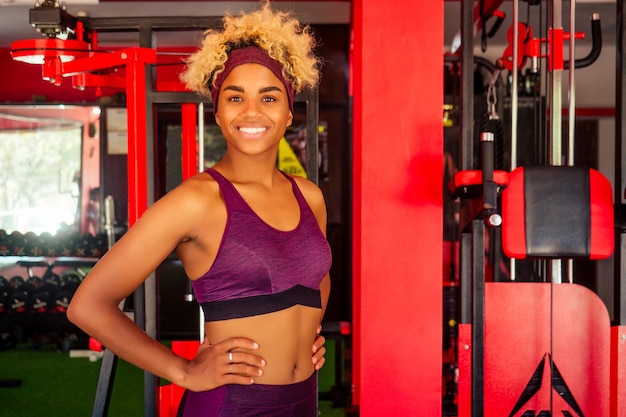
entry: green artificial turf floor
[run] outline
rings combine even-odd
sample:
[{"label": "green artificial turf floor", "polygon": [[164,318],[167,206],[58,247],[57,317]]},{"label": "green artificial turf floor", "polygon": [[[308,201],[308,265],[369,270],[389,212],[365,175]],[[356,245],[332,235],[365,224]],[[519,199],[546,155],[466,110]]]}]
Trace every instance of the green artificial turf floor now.
[{"label": "green artificial turf floor", "polygon": [[[0,379],[21,379],[21,386],[14,388],[0,388],[0,417],[76,417],[91,416],[94,399],[102,360],[93,362],[86,358],[71,358],[69,353],[58,352],[56,345],[45,345],[36,349],[28,344],[21,344],[0,352]],[[117,366],[108,416],[113,417],[143,417],[143,371],[119,359]],[[332,356],[327,354],[327,363],[320,373],[320,391],[332,384]],[[346,413],[341,409],[333,408],[330,401],[320,401],[320,416],[343,417]],[[332,343],[327,347],[332,351]]]}]

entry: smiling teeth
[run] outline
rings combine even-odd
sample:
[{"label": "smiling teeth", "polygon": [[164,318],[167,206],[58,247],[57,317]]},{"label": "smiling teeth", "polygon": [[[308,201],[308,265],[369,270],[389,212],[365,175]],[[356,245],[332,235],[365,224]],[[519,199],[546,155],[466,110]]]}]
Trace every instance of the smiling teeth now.
[{"label": "smiling teeth", "polygon": [[253,134],[260,133],[265,131],[267,129],[262,127],[254,128],[246,128],[242,127],[238,129],[244,133],[251,134]]}]

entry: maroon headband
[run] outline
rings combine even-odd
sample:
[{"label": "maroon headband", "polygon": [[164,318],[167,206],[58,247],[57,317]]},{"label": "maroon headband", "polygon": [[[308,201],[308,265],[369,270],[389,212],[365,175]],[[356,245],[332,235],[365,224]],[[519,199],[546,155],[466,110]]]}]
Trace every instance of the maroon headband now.
[{"label": "maroon headband", "polygon": [[283,66],[277,61],[271,58],[264,49],[254,46],[250,46],[233,50],[229,53],[228,58],[224,66],[224,70],[217,75],[214,82],[210,87],[211,94],[215,111],[217,111],[217,105],[219,93],[222,84],[231,71],[238,66],[247,63],[254,63],[262,65],[270,69],[277,78],[282,82],[285,87],[289,102],[289,107],[293,114],[294,90],[292,84],[283,76],[282,71]]}]

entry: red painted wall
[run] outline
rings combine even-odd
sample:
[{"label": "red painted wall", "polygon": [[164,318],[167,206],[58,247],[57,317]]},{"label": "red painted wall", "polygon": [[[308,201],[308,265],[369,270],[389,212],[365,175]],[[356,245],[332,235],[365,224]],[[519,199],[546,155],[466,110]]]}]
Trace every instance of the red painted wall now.
[{"label": "red painted wall", "polygon": [[354,112],[354,202],[354,286],[355,350],[354,362],[355,403],[360,405],[361,416],[441,416],[442,300],[442,211],[443,129],[442,125],[443,85],[442,73],[443,15],[443,0],[413,1],[390,2],[363,0],[353,3],[354,44],[352,61]]}]

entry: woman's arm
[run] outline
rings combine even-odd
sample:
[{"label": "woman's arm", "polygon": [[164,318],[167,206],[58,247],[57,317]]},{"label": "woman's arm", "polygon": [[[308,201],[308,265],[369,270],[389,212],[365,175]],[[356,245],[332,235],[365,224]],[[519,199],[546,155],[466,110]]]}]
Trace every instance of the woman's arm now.
[{"label": "woman's arm", "polygon": [[212,346],[204,343],[193,361],[189,361],[175,354],[167,347],[150,337],[122,312],[119,303],[135,291],[181,241],[190,237],[194,227],[201,218],[201,211],[197,208],[199,204],[207,203],[205,199],[199,198],[196,189],[199,185],[195,182],[177,188],[151,206],[125,234],[100,260],[85,278],[73,297],[67,313],[70,320],[121,358],[145,370],[185,388],[196,390],[204,390],[228,383],[249,384],[254,376],[259,375],[262,359],[252,354],[238,358],[237,370],[229,359],[229,351],[236,348],[255,349],[255,343],[248,339],[234,338]]},{"label": "woman's arm", "polygon": [[[321,231],[326,237],[327,217],[327,212],[325,200],[320,188],[310,181],[301,177],[294,177],[302,193],[313,212],[315,216]],[[320,292],[322,308],[322,313],[320,319],[320,324],[317,330],[318,335],[314,342],[313,349],[313,354],[312,361],[318,371],[325,362],[325,356],[326,350],[324,346],[325,342],[325,338],[320,334],[322,329],[321,322],[325,313],[329,297],[331,286],[330,274],[327,274],[322,280],[320,284]]]},{"label": "woman's arm", "polygon": [[[314,342],[313,349],[313,364],[315,365],[315,369],[318,370],[324,365],[325,361],[325,356],[326,350],[324,346],[325,342],[325,338],[320,334],[322,330],[322,327],[320,323],[317,330],[317,336]],[[330,276],[331,275],[327,274],[320,284],[320,289],[322,305],[322,313],[321,317],[323,318],[328,300],[330,291]]]}]

